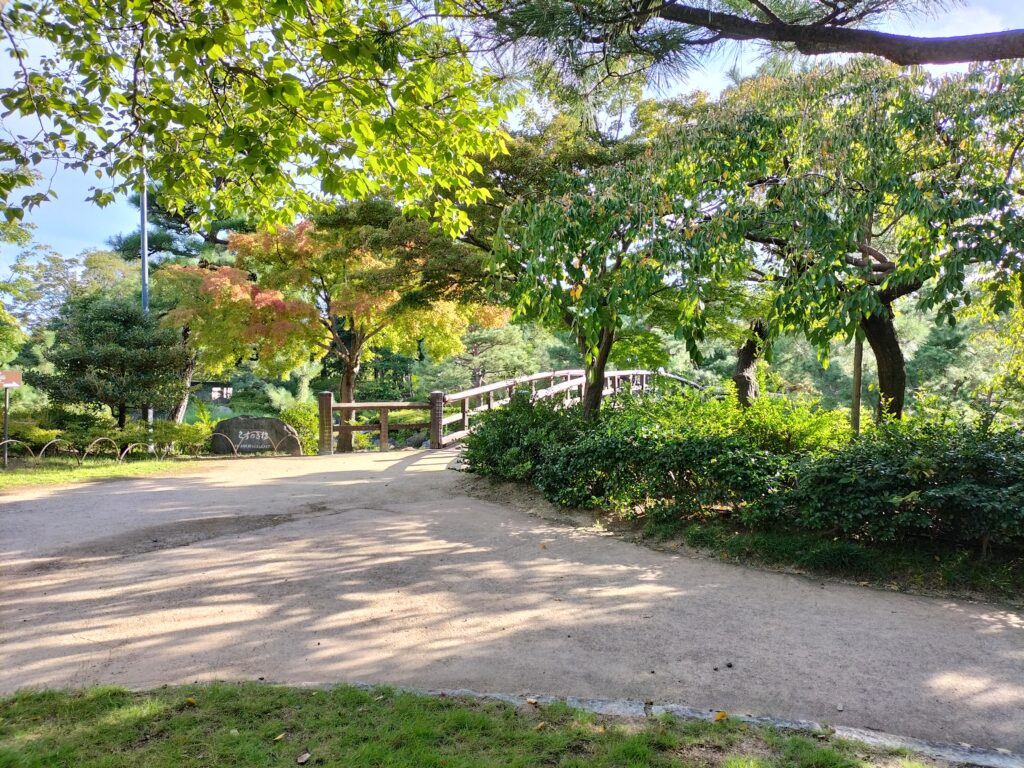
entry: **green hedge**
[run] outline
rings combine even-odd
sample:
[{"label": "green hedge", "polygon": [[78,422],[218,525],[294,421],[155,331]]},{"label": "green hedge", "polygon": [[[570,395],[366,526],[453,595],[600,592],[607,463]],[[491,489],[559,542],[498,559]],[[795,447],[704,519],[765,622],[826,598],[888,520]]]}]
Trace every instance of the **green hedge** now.
[{"label": "green hedge", "polygon": [[558,409],[518,397],[506,408],[484,415],[468,442],[465,457],[471,471],[505,480],[531,480],[548,499],[561,505],[597,507],[627,514],[645,515],[656,524],[687,523],[724,515],[754,529],[825,532],[841,540],[860,543],[909,542],[926,539],[961,545],[1024,544],[1024,438],[1015,430],[997,430],[988,422],[930,419],[883,425],[853,439],[844,413],[779,398],[762,398],[750,409],[741,409],[732,397],[704,401],[696,393],[656,399],[632,396],[611,399],[598,422],[585,424],[575,409]]},{"label": "green hedge", "polygon": [[988,422],[971,423],[949,420],[907,421],[877,427],[835,452],[806,465],[790,497],[795,524],[808,529],[835,531],[850,539],[886,542],[924,537],[953,542],[1003,543],[1024,542],[1024,436],[1016,429],[996,429]]},{"label": "green hedge", "polygon": [[315,401],[306,403],[297,403],[282,410],[279,415],[282,421],[296,429],[302,448],[303,455],[317,455],[319,444],[319,416],[318,405]]}]

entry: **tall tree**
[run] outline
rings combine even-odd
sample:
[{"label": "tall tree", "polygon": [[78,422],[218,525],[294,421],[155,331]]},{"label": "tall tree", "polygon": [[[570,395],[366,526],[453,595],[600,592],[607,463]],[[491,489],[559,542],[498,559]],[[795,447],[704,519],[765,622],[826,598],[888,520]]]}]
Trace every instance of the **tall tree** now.
[{"label": "tall tree", "polygon": [[289,299],[279,290],[261,288],[253,282],[248,273],[232,267],[211,268],[194,266],[170,265],[154,274],[154,310],[163,328],[173,328],[178,334],[186,358],[182,369],[183,393],[171,413],[171,418],[179,423],[184,419],[193,378],[197,375],[217,377],[243,362],[254,361],[257,372],[269,376],[281,377],[309,362],[318,335],[314,317],[305,303],[297,299]]},{"label": "tall tree", "polygon": [[[713,252],[704,254],[673,234],[675,212],[672,198],[664,194],[658,179],[654,179],[649,156],[611,166],[565,176],[546,199],[535,201],[524,200],[510,207],[495,241],[494,269],[509,295],[517,315],[572,331],[584,360],[586,372],[582,406],[585,418],[596,418],[603,396],[605,371],[616,340],[627,320],[642,321],[657,312],[696,357],[706,322],[705,306],[728,280]],[[695,266],[701,277],[692,279]]]},{"label": "tall tree", "polygon": [[86,251],[76,257],[65,257],[46,245],[37,245],[18,254],[11,269],[9,308],[27,330],[46,325],[56,317],[60,309],[72,295],[98,290],[127,291],[138,290],[138,279],[136,269],[127,264],[115,254],[108,251]]},{"label": "tall tree", "polygon": [[[473,203],[483,193],[470,182],[476,156],[501,150],[499,121],[504,112],[501,83],[488,74],[475,72],[463,44],[407,4],[388,0],[260,3],[204,0],[167,4],[148,0],[84,3],[74,0],[19,0],[4,4],[0,19],[7,54],[15,61],[15,81],[0,90],[0,101],[8,112],[38,126],[38,131],[21,131],[0,146],[6,170],[0,174],[0,199],[10,220],[49,195],[36,192],[17,200],[13,190],[31,170],[47,162],[95,173],[99,180],[89,197],[101,205],[136,189],[143,168],[158,187],[162,206],[197,221],[254,213],[266,221],[293,222],[296,213],[310,210],[321,196],[357,199],[385,187],[398,200],[438,219],[451,233],[466,229],[467,220],[455,203]],[[310,189],[309,179],[317,179],[320,189]]]},{"label": "tall tree", "polygon": [[970,300],[969,271],[986,270],[997,284],[1004,285],[1021,269],[1020,250],[1024,243],[1018,165],[1024,140],[1024,69],[1017,63],[977,69],[965,75],[939,79],[920,71],[908,74],[878,63],[859,61],[843,67],[821,69],[788,80],[758,79],[728,93],[717,103],[696,105],[685,123],[665,139],[668,186],[687,209],[676,226],[695,246],[728,250],[775,293],[772,322],[783,328],[799,328],[826,354],[832,339],[860,335],[871,345],[877,364],[880,397],[879,416],[901,416],[906,388],[905,362],[894,322],[895,301],[911,294],[952,323],[958,306]]},{"label": "tall tree", "polygon": [[[204,257],[208,260],[215,260],[226,251],[230,232],[252,232],[253,226],[242,216],[209,219],[200,225],[194,223],[200,219],[196,206],[187,203],[181,212],[168,209],[160,200],[159,189],[152,189],[147,196],[148,244],[150,254],[193,259]],[[124,259],[132,261],[141,258],[141,230],[137,229],[133,232],[112,236],[107,244]],[[141,209],[141,196],[137,191],[129,196],[129,203],[137,209]]]},{"label": "tall tree", "polygon": [[260,287],[281,291],[285,296],[302,301],[316,319],[319,332],[317,346],[323,354],[337,362],[342,371],[339,392],[341,402],[352,402],[363,356],[371,345],[414,353],[420,345],[437,357],[460,350],[459,340],[473,316],[483,275],[483,259],[474,248],[451,240],[422,221],[406,218],[390,202],[371,200],[342,207],[323,217],[316,227],[308,221],[290,229],[233,236],[230,243],[240,269],[251,271]]},{"label": "tall tree", "polygon": [[53,367],[52,373],[30,372],[28,382],[44,390],[55,403],[109,407],[116,417],[118,426],[123,429],[130,411],[148,406],[160,409],[172,407],[180,399],[183,386],[181,373],[188,361],[174,330],[162,328],[155,317],[143,315],[138,296],[112,296],[97,292],[71,298],[61,309],[53,325],[56,341],[44,354]]}]

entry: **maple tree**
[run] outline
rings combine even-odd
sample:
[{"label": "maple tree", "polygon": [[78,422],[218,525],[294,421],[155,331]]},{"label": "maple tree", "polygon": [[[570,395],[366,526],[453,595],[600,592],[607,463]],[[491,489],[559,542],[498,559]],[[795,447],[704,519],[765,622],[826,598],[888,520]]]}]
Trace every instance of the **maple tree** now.
[{"label": "maple tree", "polygon": [[186,391],[173,410],[171,418],[180,423],[184,417],[188,402],[188,390],[195,376],[218,377],[245,361],[253,361],[258,372],[266,376],[281,377],[309,361],[315,341],[315,326],[308,306],[300,300],[286,297],[280,290],[262,288],[254,283],[247,272],[231,266],[209,268],[194,266],[168,265],[154,275],[154,306],[163,327],[176,329],[187,358],[182,371]]},{"label": "maple tree", "polygon": [[[310,221],[271,232],[232,235],[229,246],[240,269],[253,273],[259,286],[275,290],[304,305],[314,318],[317,332],[313,345],[321,355],[335,361],[340,368],[339,401],[352,403],[360,366],[371,345],[409,353],[421,350],[437,358],[461,351],[461,336],[479,310],[482,295],[478,289],[483,276],[483,262],[477,251],[434,230],[425,222],[406,217],[390,202],[373,199],[340,207],[314,224]],[[351,446],[343,435],[342,449]]]}]

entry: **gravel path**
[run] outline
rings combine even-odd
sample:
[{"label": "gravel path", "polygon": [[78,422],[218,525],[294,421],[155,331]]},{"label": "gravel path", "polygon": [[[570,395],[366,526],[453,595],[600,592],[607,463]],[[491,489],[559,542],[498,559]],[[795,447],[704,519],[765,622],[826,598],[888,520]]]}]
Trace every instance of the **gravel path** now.
[{"label": "gravel path", "polygon": [[200,680],[261,678],[288,683],[369,682],[590,697],[625,697],[874,728],[926,739],[966,742],[1024,752],[1024,615],[980,603],[892,594],[650,550],[597,532],[568,527],[466,493],[475,479],[446,469],[455,454],[443,451],[213,462],[197,474],[32,490],[0,496],[0,692],[27,686],[82,686],[101,682],[143,687]]}]

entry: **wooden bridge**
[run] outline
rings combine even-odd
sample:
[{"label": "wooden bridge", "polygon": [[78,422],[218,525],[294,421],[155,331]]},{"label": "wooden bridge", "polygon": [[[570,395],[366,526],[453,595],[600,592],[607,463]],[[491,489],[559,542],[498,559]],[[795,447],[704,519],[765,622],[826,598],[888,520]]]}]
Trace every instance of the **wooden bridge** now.
[{"label": "wooden bridge", "polygon": [[[428,430],[430,448],[442,448],[460,440],[470,432],[472,416],[506,405],[518,390],[528,390],[533,401],[561,396],[568,403],[581,398],[585,383],[585,372],[579,368],[529,374],[453,393],[435,391],[430,393],[429,402],[404,402],[400,401],[336,403],[332,391],[319,394],[319,453],[324,454],[336,453],[339,436],[356,432],[378,432],[380,451],[389,450],[389,434],[392,428],[404,430]],[[637,369],[610,371],[605,374],[605,394],[614,394],[625,387],[641,392],[649,390],[657,377],[674,380],[695,387],[699,385],[666,372]],[[426,410],[428,420],[416,423],[390,424],[391,411]],[[356,411],[371,411],[377,414],[376,421],[363,424],[353,423]]]}]

